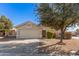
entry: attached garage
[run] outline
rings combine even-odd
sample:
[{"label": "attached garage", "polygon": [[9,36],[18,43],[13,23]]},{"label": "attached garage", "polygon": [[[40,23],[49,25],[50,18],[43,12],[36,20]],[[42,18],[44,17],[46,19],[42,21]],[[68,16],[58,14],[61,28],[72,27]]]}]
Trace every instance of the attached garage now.
[{"label": "attached garage", "polygon": [[25,23],[22,25],[16,27],[17,29],[17,33],[16,37],[19,38],[26,38],[33,39],[42,38],[42,31],[40,27],[35,24],[32,23],[32,22],[29,22]]}]

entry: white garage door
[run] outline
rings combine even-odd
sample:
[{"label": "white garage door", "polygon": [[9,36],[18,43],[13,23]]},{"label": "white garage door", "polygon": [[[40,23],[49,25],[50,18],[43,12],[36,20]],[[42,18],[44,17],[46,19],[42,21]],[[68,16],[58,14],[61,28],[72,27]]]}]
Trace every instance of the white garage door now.
[{"label": "white garage door", "polygon": [[28,30],[18,30],[18,37],[21,38],[33,38],[31,39],[36,38],[41,38],[42,37],[41,34],[40,30],[30,29],[26,29]]}]

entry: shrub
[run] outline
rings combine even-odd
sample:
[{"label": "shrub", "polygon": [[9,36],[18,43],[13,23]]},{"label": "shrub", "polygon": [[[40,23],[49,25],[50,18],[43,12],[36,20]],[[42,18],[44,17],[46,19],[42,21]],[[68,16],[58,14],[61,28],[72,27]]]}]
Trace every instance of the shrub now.
[{"label": "shrub", "polygon": [[55,33],[47,32],[47,37],[48,39],[55,38],[56,38],[56,34]]},{"label": "shrub", "polygon": [[56,33],[52,33],[52,38],[56,38]]},{"label": "shrub", "polygon": [[50,39],[52,38],[52,33],[51,32],[47,32],[47,38]]}]

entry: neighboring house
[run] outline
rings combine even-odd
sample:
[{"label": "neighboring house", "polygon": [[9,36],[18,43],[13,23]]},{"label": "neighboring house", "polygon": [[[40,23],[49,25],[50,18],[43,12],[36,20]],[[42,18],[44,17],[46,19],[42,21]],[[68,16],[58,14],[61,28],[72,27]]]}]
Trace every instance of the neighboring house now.
[{"label": "neighboring house", "polygon": [[77,34],[77,32],[73,31],[75,32],[71,32],[72,34],[72,36],[76,36]]},{"label": "neighboring house", "polygon": [[0,29],[0,36],[5,36],[5,31],[2,29]]},{"label": "neighboring house", "polygon": [[73,36],[79,36],[79,32],[75,32],[75,35]]},{"label": "neighboring house", "polygon": [[9,36],[17,37],[16,36],[16,30],[17,29],[13,28],[11,29],[10,30],[10,31],[8,35]]}]

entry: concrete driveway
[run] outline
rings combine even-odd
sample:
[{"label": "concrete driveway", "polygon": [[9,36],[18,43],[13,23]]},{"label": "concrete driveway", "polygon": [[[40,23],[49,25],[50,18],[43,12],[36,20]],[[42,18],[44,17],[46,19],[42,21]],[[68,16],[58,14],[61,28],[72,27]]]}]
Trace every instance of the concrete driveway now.
[{"label": "concrete driveway", "polygon": [[38,39],[27,39],[25,40],[14,40],[8,41],[0,42],[0,56],[31,56],[39,54],[38,53],[37,49],[36,49],[39,45],[40,40]]}]

